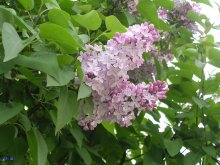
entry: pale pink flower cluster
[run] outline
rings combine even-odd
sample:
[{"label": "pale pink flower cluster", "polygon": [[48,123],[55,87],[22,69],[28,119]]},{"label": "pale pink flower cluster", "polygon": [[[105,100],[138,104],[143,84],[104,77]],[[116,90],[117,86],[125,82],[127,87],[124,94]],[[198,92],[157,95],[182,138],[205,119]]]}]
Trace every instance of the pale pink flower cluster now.
[{"label": "pale pink flower cluster", "polygon": [[158,101],[165,98],[165,95],[168,90],[167,83],[159,81],[147,84],[146,83],[134,84],[129,81],[128,71],[133,70],[141,66],[144,62],[142,55],[145,52],[154,51],[155,49],[153,43],[159,40],[159,35],[153,25],[149,25],[146,23],[139,25],[134,25],[128,28],[127,32],[122,34],[118,33],[103,46],[93,45],[87,45],[87,52],[81,52],[79,59],[81,61],[84,74],[84,82],[92,88],[92,92],[94,107],[93,114],[84,114],[79,117],[79,124],[86,130],[93,130],[97,125],[103,121],[108,121],[111,123],[115,122],[122,126],[127,126],[131,125],[131,121],[136,118],[134,111],[136,108],[139,112],[146,109],[150,111],[156,107]]},{"label": "pale pink flower cluster", "polygon": [[136,7],[138,4],[140,0],[128,0],[127,3],[128,10],[129,12],[138,16],[139,16],[139,14],[136,8]]},{"label": "pale pink flower cluster", "polygon": [[149,60],[144,62],[144,64],[140,66],[140,67],[128,72],[129,74],[130,79],[137,81],[144,80],[153,80],[154,78],[157,74],[156,65],[155,67],[154,57],[157,57],[158,62],[162,65],[162,63],[164,60],[167,64],[170,61],[172,61],[174,57],[170,51],[152,51],[150,55],[150,56]]},{"label": "pale pink flower cluster", "polygon": [[175,5],[174,9],[170,11],[165,9],[161,8],[158,9],[158,14],[160,19],[170,22],[171,21],[176,23],[177,22],[181,24],[186,27],[186,28],[195,32],[198,31],[198,27],[195,22],[189,19],[188,16],[189,11],[192,11],[198,14],[200,14],[200,12],[201,8],[199,3],[189,2],[183,2],[177,1],[175,4]]}]

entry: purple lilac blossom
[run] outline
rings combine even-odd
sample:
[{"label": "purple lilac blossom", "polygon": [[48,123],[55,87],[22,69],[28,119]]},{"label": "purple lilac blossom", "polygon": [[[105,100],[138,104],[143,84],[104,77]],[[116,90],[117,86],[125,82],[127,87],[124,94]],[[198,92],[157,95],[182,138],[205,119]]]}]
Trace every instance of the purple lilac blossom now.
[{"label": "purple lilac blossom", "polygon": [[170,11],[162,8],[160,7],[158,10],[158,14],[159,18],[167,22],[172,21],[180,22],[184,26],[188,29],[194,31],[192,32],[196,32],[199,31],[197,26],[196,23],[188,18],[188,12],[191,11],[196,12],[194,13],[200,14],[200,12],[201,8],[199,3],[191,2],[183,2],[177,1],[176,3],[175,1],[175,6],[173,10]]},{"label": "purple lilac blossom", "polygon": [[170,51],[153,51],[152,50],[151,55],[148,61],[144,62],[144,64],[140,66],[140,67],[128,72],[130,79],[135,81],[144,80],[154,80],[154,78],[157,74],[156,67],[154,61],[154,57],[157,57],[158,62],[162,65],[163,60],[164,61],[167,62],[172,61],[174,57]]},{"label": "purple lilac blossom", "polygon": [[94,107],[93,114],[83,114],[79,115],[79,124],[86,130],[93,130],[97,125],[103,121],[107,121],[111,123],[117,123],[121,126],[126,127],[132,124],[130,122],[136,118],[134,111],[136,109],[140,112],[146,109],[151,111],[156,107],[159,100],[165,98],[165,95],[168,90],[167,84],[165,82],[157,81],[147,84],[145,83],[135,84],[129,81],[128,71],[130,71],[140,67],[144,62],[142,55],[145,52],[155,51],[154,42],[159,40],[159,35],[153,25],[149,25],[146,23],[130,26],[125,34],[116,33],[114,37],[108,41],[106,45],[102,46],[98,45],[87,45],[87,52],[81,52],[79,59],[82,64],[82,69],[84,73],[84,83],[92,88],[92,92]]},{"label": "purple lilac blossom", "polygon": [[136,7],[138,4],[140,0],[128,0],[127,3],[127,5],[129,13],[134,14],[134,15],[139,16],[139,14],[136,8]]}]

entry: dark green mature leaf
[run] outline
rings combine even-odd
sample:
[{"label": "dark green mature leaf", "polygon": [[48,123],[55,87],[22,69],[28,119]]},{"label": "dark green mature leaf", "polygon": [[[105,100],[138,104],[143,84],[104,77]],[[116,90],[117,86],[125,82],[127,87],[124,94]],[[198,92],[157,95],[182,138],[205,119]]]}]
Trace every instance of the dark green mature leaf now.
[{"label": "dark green mature leaf", "polygon": [[57,44],[58,44],[62,51],[66,52],[67,53],[75,53],[80,48],[84,49],[83,48],[83,44],[81,40],[76,34],[72,33],[66,29],[58,25],[50,23],[45,23],[40,25],[40,35],[43,39],[47,39],[47,40],[55,42]]},{"label": "dark green mature leaf", "polygon": [[[16,60],[15,63],[19,65],[37,70],[41,71],[51,76],[56,83],[55,85],[57,86],[61,86],[66,85],[69,81],[73,79],[73,71],[65,69],[61,69],[58,63],[57,57],[55,54],[46,52],[38,52],[40,53],[36,53],[29,57],[20,55]],[[54,85],[54,83],[48,82],[48,84],[46,85],[50,86]]]},{"label": "dark green mature leaf", "polygon": [[73,20],[79,24],[80,25],[90,30],[97,30],[101,25],[102,20],[101,19],[99,16],[98,12],[95,10],[93,10],[88,13],[84,15],[75,15],[73,16]]},{"label": "dark green mature leaf", "polygon": [[3,124],[4,123],[15,116],[21,111],[23,110],[23,106],[21,104],[15,103],[17,104],[8,105],[1,103],[0,104],[0,124]]},{"label": "dark green mature leaf", "polygon": [[212,146],[202,146],[203,151],[210,156],[214,158],[216,157],[216,153],[217,153],[216,149]]},{"label": "dark green mature leaf", "polygon": [[77,143],[80,148],[82,147],[83,141],[85,138],[83,134],[79,128],[70,128],[70,132],[75,139],[76,139]]},{"label": "dark green mature leaf", "polygon": [[196,165],[199,161],[202,156],[200,153],[195,153],[191,151],[191,152],[188,153],[184,158],[184,165]]},{"label": "dark green mature leaf", "polygon": [[67,28],[71,26],[70,25],[69,26],[71,18],[70,15],[66,12],[62,10],[58,9],[53,9],[49,11],[48,15],[49,21],[56,24]]},{"label": "dark green mature leaf", "polygon": [[0,152],[5,150],[8,149],[8,148],[12,143],[15,136],[16,130],[15,132],[15,127],[9,126],[1,126],[0,129],[1,134],[0,139]]},{"label": "dark green mature leaf", "polygon": [[28,147],[26,140],[27,139],[21,138],[23,137],[19,137],[15,139],[14,140],[11,144],[8,150],[9,154],[15,159],[13,160],[17,160],[14,163],[14,165],[24,165],[26,161],[25,159],[25,155],[27,151]]},{"label": "dark green mature leaf", "polygon": [[78,93],[77,101],[78,100],[79,100],[90,96],[92,91],[91,87],[87,86],[85,83],[81,83]]},{"label": "dark green mature leaf", "polygon": [[171,140],[165,139],[164,142],[164,144],[170,156],[172,156],[172,157],[176,155],[180,152],[181,147],[182,149],[183,143],[181,139],[176,139],[172,141]]},{"label": "dark green mature leaf", "polygon": [[64,87],[60,89],[60,94],[57,107],[57,113],[56,128],[55,133],[59,132],[64,126],[72,120],[72,118],[76,117],[79,104],[77,101],[77,95],[76,93],[72,91],[67,91],[69,90],[65,87]]},{"label": "dark green mature leaf", "polygon": [[77,147],[76,149],[78,153],[81,157],[85,163],[87,165],[91,165],[92,163],[92,159],[89,153],[85,148],[81,148]]},{"label": "dark green mature leaf", "polygon": [[34,161],[34,164],[39,165],[46,165],[47,158],[48,152],[48,150],[47,145],[42,135],[37,128],[33,128],[31,131],[27,132],[27,136],[28,142],[30,149],[30,151]]},{"label": "dark green mature leaf", "polygon": [[11,24],[12,25],[16,24],[18,26],[23,29],[25,29],[33,34],[37,33],[35,31],[35,30],[20,17],[16,15],[14,11],[11,9],[2,7],[1,5],[0,7],[0,31],[2,31],[2,27],[4,22],[7,22]]},{"label": "dark green mature leaf", "polygon": [[34,0],[18,0],[19,3],[27,10],[32,10],[34,7]]},{"label": "dark green mature leaf", "polygon": [[5,22],[7,22],[11,24],[15,23],[14,22],[14,18],[11,12],[8,10],[0,6],[0,31],[2,31],[2,27]]},{"label": "dark green mature leaf", "polygon": [[209,48],[208,51],[209,63],[213,65],[213,66],[220,67],[220,50],[215,48]]},{"label": "dark green mature leaf", "polygon": [[136,7],[140,14],[152,23],[157,27],[159,26],[158,21],[159,23],[159,20],[156,6],[155,5],[151,0],[141,0],[139,4],[136,6],[138,7]]}]

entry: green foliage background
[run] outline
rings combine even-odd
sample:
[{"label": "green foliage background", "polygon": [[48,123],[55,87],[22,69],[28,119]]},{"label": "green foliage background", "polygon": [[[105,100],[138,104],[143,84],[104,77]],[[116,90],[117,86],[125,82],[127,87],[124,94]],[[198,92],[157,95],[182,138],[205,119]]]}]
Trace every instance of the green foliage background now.
[{"label": "green foliage background", "polygon": [[[198,16],[194,13],[189,13],[189,18],[200,24],[203,30],[198,38],[194,38],[192,33],[183,27],[176,24],[168,25],[158,18],[156,9],[161,6],[171,11],[174,5],[172,0],[141,0],[137,8],[142,17],[138,18],[128,13],[126,8],[123,8],[123,1],[111,0],[82,0],[78,1],[66,0],[0,0],[0,117],[0,161],[5,156],[14,158],[14,162],[6,161],[0,164],[31,165],[62,165],[67,164],[106,165],[131,165],[131,160],[135,160],[136,164],[151,165],[193,165],[197,163],[208,165],[220,164],[218,159],[220,152],[220,105],[216,100],[219,96],[220,74],[212,75],[205,79],[204,68],[207,63],[220,68],[220,56],[219,43],[214,42],[214,37],[208,33],[211,29],[220,27],[213,25],[205,15]],[[85,132],[78,126],[76,118],[81,109],[92,111],[91,99],[90,97],[91,89],[83,84],[74,84],[74,77],[77,73],[82,81],[82,74],[77,57],[87,43],[105,42],[113,36],[115,32],[125,32],[127,27],[136,23],[140,23],[146,21],[152,23],[162,32],[167,30],[171,34],[169,39],[160,43],[160,50],[166,50],[169,42],[176,60],[171,67],[165,64],[157,66],[157,79],[169,81],[170,90],[167,95],[167,99],[163,101],[165,106],[160,106],[154,111],[142,113],[129,128],[124,128],[104,122],[91,132]],[[154,123],[151,119],[144,117],[146,113],[158,122],[163,113],[170,122],[163,131],[159,131],[159,125]],[[209,0],[193,0],[199,2],[210,5]],[[190,152],[185,155],[183,151],[183,147]],[[197,77],[199,81],[192,80],[192,76]]]}]

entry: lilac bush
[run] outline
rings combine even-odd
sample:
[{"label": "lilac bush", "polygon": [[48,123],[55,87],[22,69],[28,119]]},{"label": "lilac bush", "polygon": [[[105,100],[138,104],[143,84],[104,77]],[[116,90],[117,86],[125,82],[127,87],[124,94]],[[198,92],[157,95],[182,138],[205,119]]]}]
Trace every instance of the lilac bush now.
[{"label": "lilac bush", "polygon": [[116,122],[121,126],[127,126],[131,125],[131,120],[135,120],[135,115],[134,110],[144,111],[146,109],[151,111],[156,107],[159,100],[165,98],[165,95],[168,90],[167,86],[165,82],[157,81],[147,84],[145,83],[135,84],[129,81],[128,71],[130,71],[140,67],[145,62],[142,56],[144,52],[152,52],[156,51],[154,44],[154,42],[159,40],[160,38],[158,33],[152,24],[142,23],[144,24],[130,26],[125,34],[116,33],[113,39],[108,40],[107,44],[103,46],[97,45],[87,45],[87,51],[81,53],[79,59],[82,63],[82,67],[84,74],[84,82],[93,89],[92,93],[94,106],[94,110],[92,115],[84,114],[79,117],[79,124],[86,130],[92,130],[100,123],[104,120],[112,123]]}]

